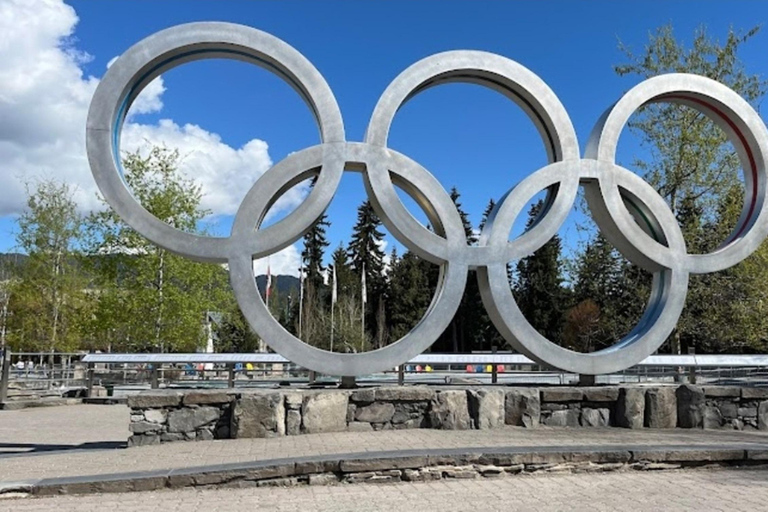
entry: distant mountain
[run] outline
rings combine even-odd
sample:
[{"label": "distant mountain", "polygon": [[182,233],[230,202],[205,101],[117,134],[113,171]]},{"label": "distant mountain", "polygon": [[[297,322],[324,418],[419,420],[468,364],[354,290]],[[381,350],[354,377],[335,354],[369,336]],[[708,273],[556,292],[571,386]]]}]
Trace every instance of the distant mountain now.
[{"label": "distant mountain", "polygon": [[[275,285],[280,295],[287,295],[298,294],[300,285],[300,280],[296,277],[288,275],[273,275],[272,277],[273,287]],[[263,295],[266,285],[266,275],[260,275],[256,277],[256,283],[259,290]]]}]

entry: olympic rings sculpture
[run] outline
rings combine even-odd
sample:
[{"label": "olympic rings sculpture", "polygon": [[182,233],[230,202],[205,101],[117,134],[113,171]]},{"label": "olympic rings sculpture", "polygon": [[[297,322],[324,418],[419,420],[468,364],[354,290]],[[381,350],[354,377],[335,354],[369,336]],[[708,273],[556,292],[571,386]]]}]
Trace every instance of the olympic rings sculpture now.
[{"label": "olympic rings sculpture", "polygon": [[[308,60],[283,40],[248,26],[207,21],[176,26],[151,35],[126,51],[109,69],[94,94],[87,121],[87,153],[94,178],[107,201],[128,225],[160,247],[199,261],[227,263],[236,298],[251,326],[275,351],[299,365],[328,375],[355,376],[390,369],[425,351],[447,327],[459,305],[470,268],[477,271],[482,300],[497,328],[514,349],[545,365],[582,374],[601,374],[619,371],[636,364],[659,348],[674,328],[684,305],[690,273],[714,272],[736,264],[751,254],[768,234],[766,191],[768,148],[768,130],[756,111],[734,91],[715,81],[697,75],[671,74],[647,79],[630,90],[602,116],[590,135],[583,159],[569,115],[551,89],[530,70],[503,56],[479,51],[451,51],[430,56],[408,67],[387,87],[375,107],[363,142],[346,142],[340,109],[326,81]],[[310,107],[319,127],[322,143],[287,156],[258,179],[239,206],[229,237],[207,237],[181,232],[148,213],[132,195],[121,177],[120,134],[128,109],[144,87],[163,72],[184,63],[209,57],[244,60],[272,71],[293,87]],[[288,332],[270,315],[256,287],[252,262],[287,247],[303,236],[330,204],[345,169],[362,173],[371,203],[389,231],[410,250],[442,268],[436,293],[423,319],[403,338],[384,348],[361,354],[336,354],[310,346]],[[551,162],[512,188],[498,203],[482,232],[478,246],[468,246],[457,209],[437,179],[415,161],[386,146],[393,117],[403,104],[425,89],[449,82],[471,82],[495,89],[523,109],[539,131]],[[555,235],[576,200],[579,187],[583,187],[590,212],[603,235],[629,260],[653,274],[651,298],[636,328],[613,346],[593,353],[578,353],[556,345],[539,334],[523,316],[511,293],[505,264],[533,253]],[[680,227],[664,199],[644,180],[614,162],[619,135],[633,111],[654,101],[688,105],[709,117],[724,130],[739,155],[745,173],[745,206],[731,235],[718,250],[706,255],[688,254]],[[318,179],[305,201],[282,220],[262,229],[261,224],[271,205],[290,187],[314,175]],[[546,189],[545,207],[532,227],[511,242],[508,238],[513,224],[531,198]],[[423,207],[434,230],[427,229],[402,205],[394,186],[402,188]]]}]

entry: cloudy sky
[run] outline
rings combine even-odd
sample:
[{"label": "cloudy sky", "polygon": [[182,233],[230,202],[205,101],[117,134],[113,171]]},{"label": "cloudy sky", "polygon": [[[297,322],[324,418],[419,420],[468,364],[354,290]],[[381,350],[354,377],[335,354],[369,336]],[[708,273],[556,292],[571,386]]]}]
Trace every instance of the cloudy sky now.
[{"label": "cloudy sky", "polygon": [[[178,23],[202,20],[226,20],[255,26],[285,40],[308,57],[327,79],[343,111],[348,140],[361,140],[372,109],[387,84],[410,63],[438,51],[461,48],[489,50],[517,60],[541,76],[559,96],[571,115],[582,145],[598,115],[638,80],[633,77],[617,78],[611,67],[623,60],[617,45],[618,38],[639,50],[653,28],[671,21],[680,37],[689,41],[695,27],[704,23],[719,38],[732,26],[745,29],[768,20],[768,7],[761,3],[705,3],[691,11],[687,3],[569,3],[427,3],[377,2],[365,3],[157,2],[29,0],[0,0],[0,251],[13,250],[16,218],[25,205],[25,184],[52,177],[72,184],[83,213],[101,207],[84,152],[85,117],[93,91],[111,62],[134,43],[156,31]],[[148,86],[133,106],[123,132],[122,149],[133,150],[160,143],[182,152],[182,171],[203,186],[203,206],[214,213],[208,221],[224,236],[243,196],[261,174],[290,153],[320,142],[317,130],[307,108],[289,86],[266,71],[238,62],[204,61],[175,68]],[[457,186],[475,227],[489,198],[498,198],[512,185],[544,164],[544,149],[534,129],[517,108],[501,96],[475,86],[451,85],[428,91],[403,108],[393,126],[390,145],[414,159],[435,174],[445,187]],[[329,209],[331,249],[348,241],[357,205],[366,198],[359,174],[349,173]],[[743,55],[749,71],[767,73],[768,32],[763,31],[746,47]],[[273,272],[297,275],[300,247],[295,245],[269,259]],[[299,205],[307,190],[300,186],[284,196],[270,214],[272,223]],[[569,224],[562,229],[567,246],[576,246],[579,236]],[[628,162],[636,146],[627,135],[619,154]],[[387,248],[400,245],[388,233]],[[414,204],[405,202],[422,219]]]}]

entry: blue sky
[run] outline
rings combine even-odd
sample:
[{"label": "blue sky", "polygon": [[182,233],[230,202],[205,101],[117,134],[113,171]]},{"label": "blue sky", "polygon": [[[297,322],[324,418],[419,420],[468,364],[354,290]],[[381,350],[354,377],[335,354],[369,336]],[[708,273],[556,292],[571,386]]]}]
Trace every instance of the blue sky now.
[{"label": "blue sky", "polygon": [[[768,20],[768,5],[758,2],[403,2],[178,2],[76,1],[68,2],[78,18],[66,48],[91,56],[78,62],[84,80],[101,78],[109,61],[139,40],[163,28],[190,21],[225,20],[254,26],[281,38],[303,53],[322,73],[332,89],[342,110],[348,140],[361,140],[374,105],[392,78],[412,63],[433,53],[454,49],[477,49],[498,53],[524,64],[549,84],[569,111],[583,150],[590,129],[601,113],[639,80],[635,77],[617,77],[612,66],[625,60],[617,47],[619,39],[639,51],[654,28],[671,21],[678,37],[689,42],[696,27],[703,24],[722,40],[730,27],[746,29]],[[413,99],[396,117],[389,144],[429,169],[446,187],[456,186],[475,227],[489,198],[498,198],[512,185],[545,164],[545,152],[534,128],[515,105],[496,93],[474,86],[458,84],[434,88]],[[133,118],[149,128],[168,118],[181,127],[189,123],[219,136],[222,143],[236,150],[254,139],[267,142],[269,159],[275,163],[290,153],[320,142],[317,130],[307,108],[290,87],[268,72],[240,62],[202,61],[177,68],[163,75],[162,107]],[[348,239],[355,216],[355,208],[365,197],[360,176],[352,174],[344,178],[337,197],[329,208],[331,249]],[[751,73],[768,74],[768,30],[763,31],[744,47],[742,57]],[[0,251],[13,248],[14,209],[9,205],[0,223]],[[222,202],[215,209],[217,229],[226,233],[231,218]],[[628,163],[637,147],[627,134],[620,149],[621,160]],[[580,238],[570,222],[561,230],[568,247],[574,247]],[[247,176],[233,186],[244,189],[250,186]],[[56,166],[40,169],[44,175],[56,175]],[[388,234],[388,251],[396,241]],[[234,180],[240,177],[234,172],[226,176]]]}]

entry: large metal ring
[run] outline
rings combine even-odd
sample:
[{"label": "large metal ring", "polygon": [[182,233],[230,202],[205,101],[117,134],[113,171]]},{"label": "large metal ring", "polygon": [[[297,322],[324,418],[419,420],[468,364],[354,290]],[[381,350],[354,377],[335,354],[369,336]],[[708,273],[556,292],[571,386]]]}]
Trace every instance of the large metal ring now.
[{"label": "large metal ring", "polygon": [[[225,23],[193,23],[161,31],[132,47],[112,65],[95,92],[88,116],[87,151],[93,174],[107,201],[129,225],[161,247],[198,260],[229,263],[231,284],[247,321],[272,348],[297,364],[331,375],[362,375],[395,367],[427,349],[447,327],[460,304],[469,268],[476,268],[483,302],[497,328],[517,350],[544,364],[586,375],[624,370],[654,352],[673,330],[684,305],[689,274],[715,271],[738,263],[752,253],[768,235],[768,130],[753,108],[729,88],[700,76],[675,74],[648,79],[629,91],[601,117],[590,137],[584,159],[580,159],[577,139],[567,112],[549,87],[531,71],[505,57],[478,51],[445,52],[421,60],[404,71],[386,89],[375,107],[363,143],[345,141],[342,119],[335,98],[321,75],[301,54],[280,40],[252,28]],[[320,129],[321,144],[299,151],[276,164],[254,184],[239,207],[229,237],[211,238],[181,232],[151,215],[133,197],[121,178],[119,138],[126,112],[143,87],[162,72],[186,61],[214,57],[233,58],[255,63],[278,74],[296,89],[312,109]],[[363,354],[337,354],[311,347],[289,333],[270,315],[255,285],[252,258],[267,256],[297,241],[328,208],[345,169],[362,173],[370,201],[388,229],[412,252],[440,266],[440,277],[434,298],[424,317],[408,335],[386,347]],[[447,192],[430,172],[406,156],[386,147],[390,127],[398,108],[418,93],[437,84],[456,81],[481,84],[503,93],[523,109],[541,133],[550,163],[509,190],[491,213],[476,246],[468,246],[461,219]],[[507,264],[537,251],[560,229],[573,205],[580,185],[599,230],[628,260],[653,273],[651,296],[646,311],[631,333],[609,348],[585,355],[559,347],[536,332],[515,303],[507,278]],[[720,248],[708,255],[688,254],[679,224],[665,201],[646,181],[614,163],[619,136],[630,115],[645,104],[662,101],[681,103],[697,109],[719,124],[733,143],[745,169],[746,201],[736,228]],[[310,177],[318,178],[307,199],[283,219],[268,227],[260,227],[271,205],[292,186]],[[544,189],[548,192],[544,207],[529,229],[512,241],[507,237],[529,199]],[[432,230],[421,224],[399,200],[395,185],[408,193],[427,214]]]},{"label": "large metal ring", "polygon": [[[292,86],[308,104],[319,126],[322,143],[344,142],[344,130],[341,114],[332,92],[320,73],[295,49],[271,35],[250,27],[229,23],[205,22],[180,25],[155,33],[130,48],[113,63],[97,87],[88,114],[86,144],[90,166],[101,192],[110,205],[126,223],[154,243],[174,252],[200,261],[223,262],[232,250],[230,238],[205,237],[183,232],[154,217],[135,199],[123,180],[120,153],[120,134],[128,109],[144,87],[160,74],[184,63],[207,58],[226,58],[249,62],[274,72]],[[313,190],[302,213],[308,217],[317,214],[308,224],[312,224],[327,206],[339,181],[343,170],[338,160],[332,159],[322,165],[321,181],[327,186]],[[258,245],[265,248],[265,237],[260,236]],[[295,215],[287,224],[292,224],[299,215]]]}]

